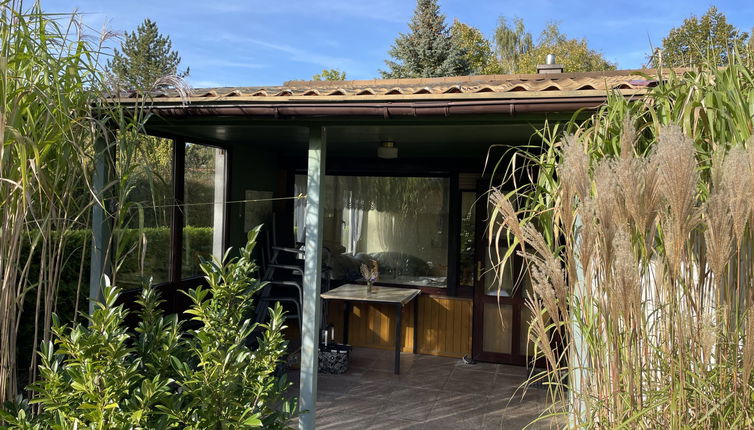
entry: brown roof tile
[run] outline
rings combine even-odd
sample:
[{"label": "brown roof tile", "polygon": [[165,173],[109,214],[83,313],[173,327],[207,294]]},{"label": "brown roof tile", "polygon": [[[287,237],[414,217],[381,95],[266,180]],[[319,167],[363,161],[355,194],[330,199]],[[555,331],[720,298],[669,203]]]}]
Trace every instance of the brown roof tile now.
[{"label": "brown roof tile", "polygon": [[[396,99],[452,99],[541,97],[545,98],[604,95],[608,91],[617,90],[641,93],[656,85],[658,72],[652,69],[579,73],[490,75],[445,77],[439,78],[355,80],[351,81],[287,81],[282,86],[264,87],[233,87],[194,89],[188,92],[189,102],[220,101],[226,98],[247,99],[251,102],[275,99],[279,101],[293,100],[303,96],[324,101],[350,99],[361,100]],[[160,102],[179,99],[180,95],[176,90],[150,94],[153,98],[160,98]],[[134,92],[120,94],[119,100],[123,102],[143,96]]]}]

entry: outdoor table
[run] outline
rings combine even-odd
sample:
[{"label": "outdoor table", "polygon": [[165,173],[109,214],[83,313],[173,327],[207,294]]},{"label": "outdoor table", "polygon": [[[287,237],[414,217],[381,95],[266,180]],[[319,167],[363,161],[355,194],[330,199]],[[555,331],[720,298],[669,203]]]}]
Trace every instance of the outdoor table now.
[{"label": "outdoor table", "polygon": [[402,310],[405,305],[413,300],[414,304],[414,335],[413,352],[417,353],[418,337],[418,300],[414,300],[422,291],[417,289],[372,286],[372,292],[368,294],[366,285],[346,284],[321,294],[321,298],[327,300],[340,300],[344,302],[344,312],[343,343],[348,344],[349,326],[349,318],[352,302],[379,303],[395,306],[397,317],[395,332],[395,357],[394,374],[400,374],[400,365]]}]

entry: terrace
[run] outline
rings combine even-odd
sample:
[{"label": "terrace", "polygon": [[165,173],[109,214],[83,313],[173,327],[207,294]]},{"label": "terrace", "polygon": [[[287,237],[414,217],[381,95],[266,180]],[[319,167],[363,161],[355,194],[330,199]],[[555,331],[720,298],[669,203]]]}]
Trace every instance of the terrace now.
[{"label": "terrace", "polygon": [[[390,351],[368,348],[355,348],[352,353],[349,371],[341,375],[320,374],[318,378],[316,428],[325,429],[360,428],[365,429],[417,429],[422,428],[445,429],[518,429],[524,427],[539,416],[546,406],[546,390],[542,388],[530,388],[525,391],[519,388],[526,378],[526,369],[519,366],[489,363],[466,364],[460,359],[427,355],[401,354],[401,375],[393,374],[393,358]],[[529,429],[548,429],[553,419],[538,421]],[[294,383],[293,394],[298,392],[299,373],[292,370],[288,375]]]}]

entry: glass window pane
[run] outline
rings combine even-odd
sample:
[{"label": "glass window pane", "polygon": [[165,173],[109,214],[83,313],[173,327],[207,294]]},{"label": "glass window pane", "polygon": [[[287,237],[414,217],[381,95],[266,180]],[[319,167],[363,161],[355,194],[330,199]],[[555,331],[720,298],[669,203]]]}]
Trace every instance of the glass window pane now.
[{"label": "glass window pane", "polygon": [[126,290],[140,287],[143,282],[151,278],[154,284],[169,281],[170,239],[170,226],[173,200],[172,153],[172,140],[140,135],[139,150],[134,156],[133,165],[135,169],[131,174],[133,188],[128,199],[129,216],[127,224],[113,233],[119,245],[114,248],[114,257],[119,268],[116,278],[117,285]]},{"label": "glass window pane", "polygon": [[[379,265],[380,283],[440,287],[447,287],[448,208],[449,182],[447,178],[383,177],[326,176],[323,193],[324,207],[324,247],[329,251],[325,261],[333,268],[333,279],[353,282],[361,279],[360,265],[374,259]],[[294,230],[297,241],[303,241],[303,216],[294,216]],[[296,187],[305,189],[306,177],[300,175],[296,180]],[[303,214],[303,199],[295,211]]]},{"label": "glass window pane", "polygon": [[530,324],[532,317],[532,313],[528,306],[524,305],[523,304],[521,314],[521,321],[520,348],[520,353],[529,357],[533,357],[535,348],[533,347],[535,346],[534,342],[529,342],[528,335]]},{"label": "glass window pane", "polygon": [[475,273],[475,250],[476,246],[475,229],[475,210],[476,192],[461,192],[461,214],[460,263],[460,286],[473,286]]},{"label": "glass window pane", "polygon": [[483,327],[483,351],[488,352],[503,353],[510,354],[512,349],[512,334],[513,310],[511,305],[507,304],[485,303],[483,311],[484,318]]},{"label": "glass window pane", "polygon": [[498,295],[502,297],[508,297],[512,296],[514,287],[514,282],[513,265],[511,259],[507,261],[504,267],[499,265],[497,253],[498,251],[501,259],[509,249],[507,248],[500,248],[490,247],[485,257],[484,270],[482,275],[484,284],[484,290],[486,295]]},{"label": "glass window pane", "polygon": [[202,258],[209,259],[213,252],[213,236],[215,221],[215,202],[222,197],[216,188],[216,160],[218,149],[202,145],[187,143],[185,154],[185,205],[183,214],[184,218],[182,259],[182,269],[181,277],[184,278],[202,274],[199,264]]}]

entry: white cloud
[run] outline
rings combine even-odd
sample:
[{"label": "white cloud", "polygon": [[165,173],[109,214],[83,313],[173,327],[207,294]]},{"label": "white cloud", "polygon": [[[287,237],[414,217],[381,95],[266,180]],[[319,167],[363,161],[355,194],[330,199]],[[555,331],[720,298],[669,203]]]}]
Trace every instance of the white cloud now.
[{"label": "white cloud", "polygon": [[226,33],[219,37],[226,41],[245,45],[252,44],[270,50],[281,52],[287,54],[289,60],[299,62],[313,64],[324,67],[345,67],[349,65],[353,65],[353,61],[347,58],[327,55],[318,53],[311,50],[299,48],[285,44],[268,42],[263,40],[243,37]]},{"label": "white cloud", "polygon": [[216,81],[208,80],[198,80],[194,81],[189,78],[188,80],[192,87],[195,88],[211,88],[221,87],[224,85]]},{"label": "white cloud", "polygon": [[251,61],[243,61],[243,58],[239,58],[232,60],[205,57],[201,56],[192,55],[182,58],[182,63],[189,64],[194,64],[203,68],[223,68],[246,69],[261,69],[269,66],[265,64],[257,63]]}]

